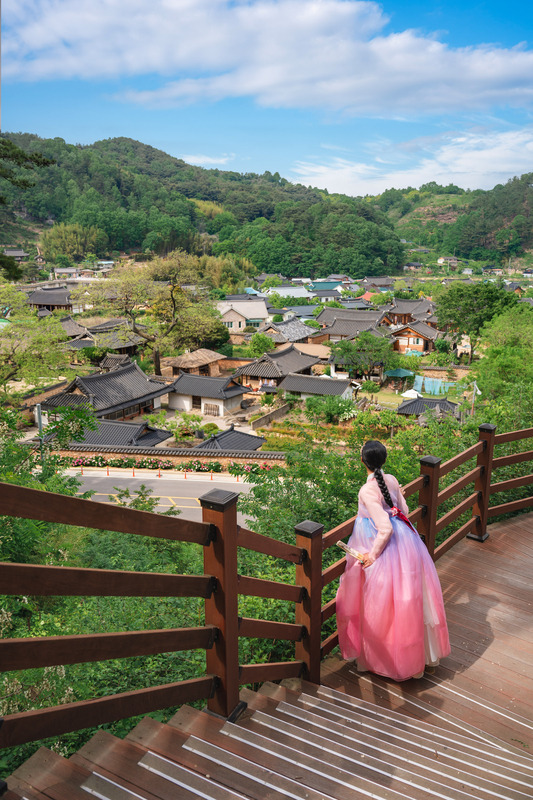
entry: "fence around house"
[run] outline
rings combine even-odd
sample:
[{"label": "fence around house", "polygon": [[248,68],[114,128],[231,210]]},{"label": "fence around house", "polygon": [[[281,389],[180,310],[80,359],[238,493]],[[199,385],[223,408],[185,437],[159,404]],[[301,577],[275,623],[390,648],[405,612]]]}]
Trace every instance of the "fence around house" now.
[{"label": "fence around house", "polygon": [[[204,597],[206,619],[201,627],[82,635],[7,639],[0,640],[0,661],[4,671],[89,662],[196,649],[206,650],[206,671],[204,676],[129,692],[8,715],[0,728],[0,747],[7,747],[198,700],[206,700],[209,710],[227,717],[239,706],[239,689],[241,685],[301,676],[319,684],[321,660],[339,643],[336,630],[322,640],[323,625],[335,615],[335,597],[322,606],[323,590],[343,573],[344,557],[323,569],[323,552],[351,533],[353,518],[324,534],[322,525],[307,520],[296,526],[294,546],[238,526],[236,513],[238,494],[217,489],[202,497],[203,522],[192,522],[46,492],[46,504],[41,491],[0,483],[0,514],[199,544],[204,548],[204,573],[200,575],[178,575],[5,563],[0,564],[0,584],[3,595],[62,596]],[[493,458],[494,447],[533,437],[533,428],[496,435],[494,425],[481,425],[478,443],[444,463],[431,455],[421,459],[421,475],[403,488],[407,497],[418,495],[418,506],[410,513],[435,561],[465,535],[481,543],[487,538],[487,519],[533,507],[533,495],[491,506],[491,495],[533,484],[533,474],[491,483],[492,470],[533,461],[533,450]],[[295,579],[293,584],[239,575],[237,556],[239,547],[295,564]],[[274,639],[295,642],[294,659],[275,663],[239,664],[239,637]],[[238,617],[238,595],[277,599],[295,603],[294,623]],[[476,465],[444,489],[439,489],[439,479],[475,459]],[[443,531],[467,513],[469,520],[437,545]],[[460,492],[467,495],[439,518],[437,509]]]}]

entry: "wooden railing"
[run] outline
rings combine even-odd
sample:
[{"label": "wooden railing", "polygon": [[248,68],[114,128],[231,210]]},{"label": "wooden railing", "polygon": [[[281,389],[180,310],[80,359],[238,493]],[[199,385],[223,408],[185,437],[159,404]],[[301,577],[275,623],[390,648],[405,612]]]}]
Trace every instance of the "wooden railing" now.
[{"label": "wooden railing", "polygon": [[[3,671],[90,662],[195,649],[206,650],[206,674],[202,677],[6,716],[0,728],[0,747],[6,747],[198,700],[206,700],[210,710],[227,717],[239,706],[239,690],[241,685],[304,675],[318,684],[321,660],[339,643],[336,630],[322,639],[323,626],[335,615],[335,597],[323,604],[324,590],[344,572],[344,557],[323,569],[323,552],[352,533],[354,517],[324,534],[322,525],[307,520],[296,526],[294,546],[237,526],[237,493],[215,490],[202,497],[203,522],[192,522],[8,484],[0,484],[0,514],[199,544],[204,548],[204,575],[178,575],[5,563],[0,564],[0,591],[2,595],[56,596],[203,597],[206,623],[200,627],[0,640],[0,663]],[[489,506],[491,495],[533,484],[533,474],[491,483],[493,470],[533,460],[533,450],[493,458],[493,447],[533,437],[533,428],[497,435],[493,425],[481,425],[478,443],[446,462],[430,455],[421,459],[421,474],[404,488],[405,497],[419,500],[410,514],[435,561],[465,536],[482,543],[487,538],[487,519],[533,507],[533,496]],[[238,547],[284,560],[295,565],[295,579],[292,585],[238,574]],[[275,663],[239,664],[239,637],[276,639],[295,643],[294,659]],[[239,594],[288,601],[295,604],[294,622],[280,622],[238,617]],[[443,532],[465,514],[469,518],[444,539]],[[460,468],[464,473],[441,489],[440,482]],[[439,518],[439,506],[445,504],[449,509]]]}]

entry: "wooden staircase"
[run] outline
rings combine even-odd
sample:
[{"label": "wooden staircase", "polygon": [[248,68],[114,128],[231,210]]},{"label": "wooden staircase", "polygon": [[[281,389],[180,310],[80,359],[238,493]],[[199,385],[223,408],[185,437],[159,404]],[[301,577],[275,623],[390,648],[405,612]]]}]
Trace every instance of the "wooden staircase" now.
[{"label": "wooden staircase", "polygon": [[[90,796],[108,800],[160,799],[229,800],[233,798],[319,800],[323,798],[375,798],[380,800],[444,798],[451,800],[525,800],[533,795],[533,757],[469,724],[468,704],[473,715],[481,699],[462,692],[462,720],[414,697],[399,703],[397,695],[382,693],[377,704],[328,686],[293,680],[284,685],[267,683],[256,693],[246,689],[241,692],[242,713],[235,723],[185,705],[166,725],[146,716],[123,741],[102,730],[68,760],[42,747],[11,776],[4,800],[89,800]],[[358,676],[363,690],[380,686],[374,676]]]}]

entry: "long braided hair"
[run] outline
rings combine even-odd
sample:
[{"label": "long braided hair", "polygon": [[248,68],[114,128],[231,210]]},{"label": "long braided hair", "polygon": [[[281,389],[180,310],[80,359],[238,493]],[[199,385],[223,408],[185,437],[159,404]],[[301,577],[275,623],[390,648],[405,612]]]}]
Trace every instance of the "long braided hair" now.
[{"label": "long braided hair", "polygon": [[386,448],[381,442],[373,440],[368,440],[364,445],[361,451],[361,457],[364,464],[368,469],[373,470],[376,481],[383,497],[386,503],[389,507],[393,507],[394,505],[385,481],[383,473],[381,468],[385,463],[387,456],[387,452]]}]

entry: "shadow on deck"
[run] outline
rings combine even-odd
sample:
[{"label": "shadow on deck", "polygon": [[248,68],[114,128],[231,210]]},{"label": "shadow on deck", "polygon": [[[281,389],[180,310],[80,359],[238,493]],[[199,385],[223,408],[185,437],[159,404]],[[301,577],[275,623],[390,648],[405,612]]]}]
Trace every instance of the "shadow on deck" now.
[{"label": "shadow on deck", "polygon": [[533,754],[533,514],[526,514],[489,526],[489,539],[482,544],[464,539],[438,561],[437,567],[444,594],[452,652],[430,675],[427,671],[423,679],[398,683],[369,674],[358,674],[354,665],[333,657],[323,663],[322,684],[423,720],[436,713],[446,727],[457,728],[457,723],[475,727],[527,753]]}]

